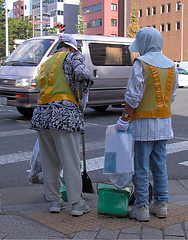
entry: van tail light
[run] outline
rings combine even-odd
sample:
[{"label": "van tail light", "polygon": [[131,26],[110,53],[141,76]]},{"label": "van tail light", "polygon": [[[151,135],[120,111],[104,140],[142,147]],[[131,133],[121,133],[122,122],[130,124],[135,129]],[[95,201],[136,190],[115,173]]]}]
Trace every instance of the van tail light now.
[{"label": "van tail light", "polygon": [[25,97],[27,96],[24,94],[18,94],[16,95],[18,98]]}]

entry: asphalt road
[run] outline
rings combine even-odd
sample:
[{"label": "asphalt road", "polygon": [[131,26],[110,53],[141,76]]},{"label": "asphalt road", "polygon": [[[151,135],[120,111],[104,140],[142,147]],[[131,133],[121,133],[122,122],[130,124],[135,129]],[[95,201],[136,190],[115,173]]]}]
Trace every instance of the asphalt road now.
[{"label": "asphalt road", "polygon": [[[26,118],[17,112],[16,108],[7,106],[0,105],[0,188],[16,186],[22,186],[27,185],[27,174],[26,170],[30,169],[29,160],[31,157],[33,147],[37,137],[36,132],[29,129],[30,119]],[[172,121],[174,132],[174,138],[168,142],[168,152],[167,163],[169,179],[188,179],[188,159],[187,155],[188,151],[188,89],[185,88],[177,90],[177,96],[176,100],[173,104],[172,111],[173,114]],[[117,109],[110,107],[104,112],[97,112],[91,109],[87,109],[85,114],[86,154],[87,161],[91,163],[89,174],[93,182],[99,182],[108,178],[107,176],[103,175],[101,168],[102,164],[101,160],[104,156],[104,152],[105,130],[108,125],[115,124],[123,109],[119,108]]]}]

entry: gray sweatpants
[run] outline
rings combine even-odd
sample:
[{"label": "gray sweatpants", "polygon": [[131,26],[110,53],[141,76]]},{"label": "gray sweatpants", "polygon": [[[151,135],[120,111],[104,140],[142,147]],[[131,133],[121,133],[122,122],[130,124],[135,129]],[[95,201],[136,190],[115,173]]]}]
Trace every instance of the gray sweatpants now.
[{"label": "gray sweatpants", "polygon": [[38,131],[38,136],[40,152],[40,156],[42,167],[43,174],[44,188],[45,193],[47,201],[59,200],[61,197],[60,190],[61,186],[60,175],[61,169],[63,168],[68,200],[72,204],[76,203],[80,198],[82,190],[82,182],[80,168],[80,132],[67,132],[63,130],[45,130],[43,131]]}]

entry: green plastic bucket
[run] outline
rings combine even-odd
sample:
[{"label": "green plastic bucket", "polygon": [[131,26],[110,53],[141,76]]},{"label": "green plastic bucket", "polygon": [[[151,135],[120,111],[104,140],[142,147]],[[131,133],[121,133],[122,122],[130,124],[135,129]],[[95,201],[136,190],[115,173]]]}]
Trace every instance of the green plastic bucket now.
[{"label": "green plastic bucket", "polygon": [[65,203],[66,202],[68,201],[66,189],[64,177],[63,177],[61,181],[61,190],[60,188],[61,197]]},{"label": "green plastic bucket", "polygon": [[129,188],[119,189],[115,187],[116,186],[110,184],[106,184],[98,183],[98,214],[113,215],[111,216],[126,217],[127,215],[128,208],[130,193]]}]

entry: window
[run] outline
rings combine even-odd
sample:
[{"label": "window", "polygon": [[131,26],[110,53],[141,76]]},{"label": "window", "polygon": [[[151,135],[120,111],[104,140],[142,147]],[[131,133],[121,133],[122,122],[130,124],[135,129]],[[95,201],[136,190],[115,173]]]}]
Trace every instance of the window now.
[{"label": "window", "polygon": [[150,8],[147,8],[147,14],[145,15],[150,16]]},{"label": "window", "polygon": [[179,11],[180,10],[181,2],[179,0],[176,4],[176,10]]},{"label": "window", "polygon": [[117,4],[111,3],[111,11],[117,11]]},{"label": "window", "polygon": [[170,31],[171,29],[171,24],[169,23],[167,23],[167,31]]},{"label": "window", "polygon": [[164,32],[164,24],[161,24],[160,29],[161,32]]},{"label": "window", "polygon": [[117,26],[117,19],[111,19],[111,26]]},{"label": "window", "polygon": [[83,14],[85,14],[95,12],[103,10],[102,9],[102,3],[98,3],[100,4],[93,5],[86,7],[83,8]]},{"label": "window", "polygon": [[91,43],[90,45],[89,43],[89,47],[92,63],[96,66],[131,66],[131,61],[130,52],[128,49],[129,46],[127,45],[113,44],[105,44],[95,43]]},{"label": "window", "polygon": [[17,7],[18,8],[21,6],[18,4]]},{"label": "window", "polygon": [[95,19],[97,20],[92,20],[84,23],[84,28],[90,28],[95,27],[102,26],[102,19]]},{"label": "window", "polygon": [[176,30],[180,30],[180,21],[179,21],[177,22],[176,23]]},{"label": "window", "polygon": [[156,6],[153,6],[152,10],[152,14],[155,15],[156,15]]},{"label": "window", "polygon": [[161,6],[161,13],[165,13],[165,5],[163,3]]},{"label": "window", "polygon": [[63,11],[59,10],[57,11],[57,15],[63,15]]},{"label": "window", "polygon": [[142,17],[142,9],[139,9],[139,17]]},{"label": "window", "polygon": [[167,12],[171,12],[171,3],[168,3],[167,6]]},{"label": "window", "polygon": [[156,28],[156,25],[152,25],[153,28]]}]

